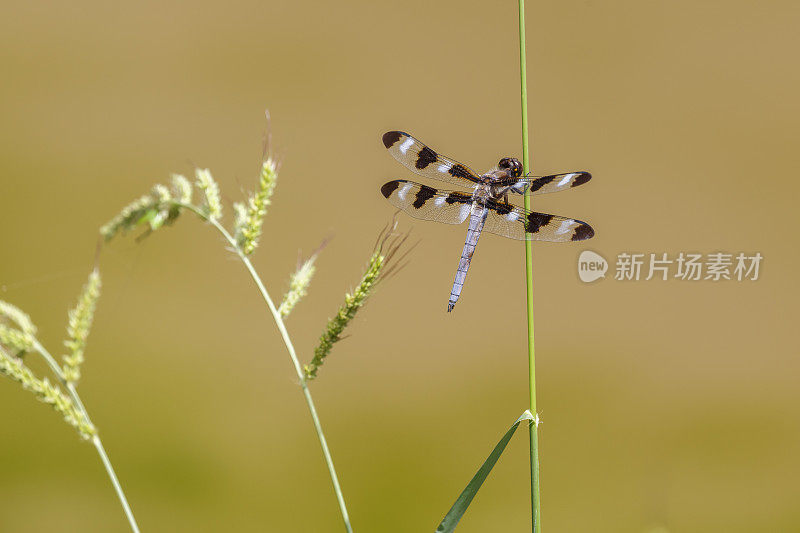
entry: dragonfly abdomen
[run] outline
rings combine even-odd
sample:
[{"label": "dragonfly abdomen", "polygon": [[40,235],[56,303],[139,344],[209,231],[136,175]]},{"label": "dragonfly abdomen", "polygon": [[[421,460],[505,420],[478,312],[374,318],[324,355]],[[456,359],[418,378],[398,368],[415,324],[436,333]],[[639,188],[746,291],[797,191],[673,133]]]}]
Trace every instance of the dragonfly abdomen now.
[{"label": "dragonfly abdomen", "polygon": [[451,312],[460,296],[472,258],[487,217],[488,211],[485,205],[479,201],[472,204],[470,212],[470,221],[464,246],[449,299],[448,306],[448,312]]}]

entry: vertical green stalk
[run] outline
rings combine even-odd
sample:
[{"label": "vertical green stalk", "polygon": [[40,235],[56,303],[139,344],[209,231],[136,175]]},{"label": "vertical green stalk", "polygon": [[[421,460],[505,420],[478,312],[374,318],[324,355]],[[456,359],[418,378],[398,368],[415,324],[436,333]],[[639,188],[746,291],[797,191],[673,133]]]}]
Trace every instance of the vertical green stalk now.
[{"label": "vertical green stalk", "polygon": [[[534,329],[533,280],[533,254],[532,241],[526,239],[525,243],[526,261],[526,298],[528,337],[529,385],[529,408],[534,417],[533,422],[529,425],[530,439],[531,502],[532,510],[532,529],[534,533],[541,532],[540,512],[539,467],[538,440],[538,417],[536,406],[535,360]],[[526,176],[530,171],[530,163],[528,137],[527,97],[526,51],[524,0],[519,0],[520,81],[523,160],[523,171]],[[531,204],[530,191],[526,191],[524,198],[524,206],[526,210],[531,210]]]}]

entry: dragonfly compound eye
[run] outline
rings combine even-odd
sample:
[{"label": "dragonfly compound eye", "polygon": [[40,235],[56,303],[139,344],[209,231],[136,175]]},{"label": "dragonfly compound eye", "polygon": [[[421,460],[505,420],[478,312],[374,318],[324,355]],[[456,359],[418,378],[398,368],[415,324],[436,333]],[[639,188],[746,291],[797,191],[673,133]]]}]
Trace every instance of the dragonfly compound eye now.
[{"label": "dragonfly compound eye", "polygon": [[521,176],[522,172],[522,165],[518,159],[514,158],[502,158],[497,166],[501,169],[507,170],[513,177],[517,177]]}]

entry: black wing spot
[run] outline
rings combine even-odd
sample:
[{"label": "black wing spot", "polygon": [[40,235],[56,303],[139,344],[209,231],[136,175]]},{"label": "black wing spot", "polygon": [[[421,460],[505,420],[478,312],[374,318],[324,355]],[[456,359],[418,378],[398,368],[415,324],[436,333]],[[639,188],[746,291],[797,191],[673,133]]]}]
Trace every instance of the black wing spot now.
[{"label": "black wing spot", "polygon": [[487,207],[493,210],[501,215],[506,215],[512,211],[514,207],[511,205],[504,202],[499,202],[492,200],[487,202]]},{"label": "black wing spot", "polygon": [[594,231],[592,227],[587,224],[583,223],[575,229],[575,232],[571,239],[573,241],[578,241],[590,239],[594,236]]},{"label": "black wing spot", "polygon": [[531,233],[535,233],[539,231],[541,227],[546,226],[553,219],[553,215],[551,215],[540,213],[530,212],[527,217],[526,232]]},{"label": "black wing spot", "polygon": [[426,146],[419,152],[417,160],[415,164],[417,169],[424,169],[430,164],[437,160],[437,156],[436,152]]},{"label": "black wing spot", "polygon": [[459,164],[455,164],[447,171],[451,176],[468,180],[475,181],[474,177],[470,171],[466,169],[463,165]]},{"label": "black wing spot", "polygon": [[436,189],[425,185],[422,185],[419,191],[417,192],[415,200],[412,205],[413,207],[418,209],[422,207],[428,199],[434,197],[436,193]]},{"label": "black wing spot", "polygon": [[530,185],[530,192],[534,192],[537,191],[554,180],[556,176],[552,175],[550,176],[545,176],[532,181]]},{"label": "black wing spot", "polygon": [[390,131],[383,134],[382,139],[383,143],[387,149],[392,147],[395,143],[401,139],[403,135],[407,135],[402,132],[398,131]]},{"label": "black wing spot", "polygon": [[463,193],[457,192],[452,192],[445,198],[445,202],[450,205],[457,203],[469,203],[472,201],[472,197]]},{"label": "black wing spot", "polygon": [[387,198],[399,187],[399,181],[395,180],[385,183],[381,188],[381,192],[384,197]]},{"label": "black wing spot", "polygon": [[588,172],[580,172],[580,174],[573,182],[571,186],[571,187],[575,187],[583,184],[587,182],[591,179],[591,174]]}]

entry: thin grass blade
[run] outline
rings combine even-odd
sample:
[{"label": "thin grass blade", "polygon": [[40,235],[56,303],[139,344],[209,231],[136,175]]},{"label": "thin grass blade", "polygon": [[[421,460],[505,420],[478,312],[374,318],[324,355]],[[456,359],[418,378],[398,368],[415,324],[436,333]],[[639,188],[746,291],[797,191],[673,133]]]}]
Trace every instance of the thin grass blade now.
[{"label": "thin grass blade", "polygon": [[512,425],[508,431],[502,437],[486,460],[484,462],[457,499],[436,530],[436,533],[452,533],[474,498],[480,488],[499,459],[521,422],[525,420],[533,421],[534,417],[529,410],[526,410]]}]

